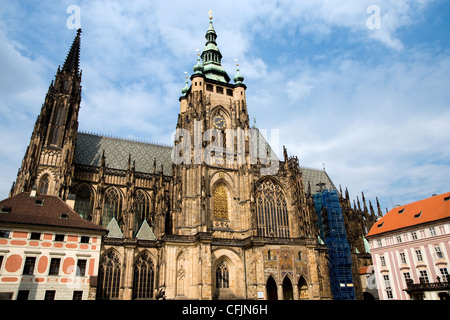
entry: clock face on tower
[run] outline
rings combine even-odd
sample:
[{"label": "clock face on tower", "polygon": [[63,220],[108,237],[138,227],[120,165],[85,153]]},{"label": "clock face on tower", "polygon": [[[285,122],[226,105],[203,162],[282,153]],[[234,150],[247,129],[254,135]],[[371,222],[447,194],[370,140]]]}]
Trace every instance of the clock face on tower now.
[{"label": "clock face on tower", "polygon": [[212,122],[214,127],[220,130],[222,130],[226,128],[226,122],[223,116],[219,115],[215,115],[217,116],[214,116]]}]

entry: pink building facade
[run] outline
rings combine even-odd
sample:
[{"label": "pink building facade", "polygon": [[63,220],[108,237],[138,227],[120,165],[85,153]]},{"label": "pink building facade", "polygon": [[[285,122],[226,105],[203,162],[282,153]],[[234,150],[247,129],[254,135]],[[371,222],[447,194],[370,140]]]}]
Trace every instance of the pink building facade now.
[{"label": "pink building facade", "polygon": [[375,281],[378,291],[381,300],[447,300],[450,293],[449,277],[450,235],[450,192],[442,195],[436,196],[404,206],[396,207],[375,223],[367,236],[369,242],[375,273]]},{"label": "pink building facade", "polygon": [[0,299],[9,300],[90,300],[95,299],[96,289],[95,285],[97,276],[102,237],[107,231],[84,220],[65,203],[57,197],[23,193],[0,202]]}]

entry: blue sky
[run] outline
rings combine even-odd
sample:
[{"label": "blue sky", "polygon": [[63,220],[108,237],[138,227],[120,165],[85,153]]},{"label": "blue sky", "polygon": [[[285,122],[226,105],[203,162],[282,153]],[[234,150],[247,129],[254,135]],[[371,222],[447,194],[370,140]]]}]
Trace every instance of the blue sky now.
[{"label": "blue sky", "polygon": [[[179,99],[186,72],[191,73],[196,60],[196,49],[203,49],[209,20],[207,11],[212,10],[219,49],[223,55],[222,64],[232,78],[235,73],[235,58],[240,62],[240,73],[246,78],[248,113],[261,129],[279,129],[279,147],[286,146],[289,154],[298,156],[302,167],[325,168],[335,184],[347,187],[353,200],[364,191],[367,200],[379,199],[383,209],[450,191],[450,89],[450,1],[417,0],[367,1],[363,0],[253,1],[22,1],[0,0],[0,171],[0,198],[6,198],[28,144],[34,123],[58,65],[63,63],[76,31],[67,27],[67,9],[71,4],[80,7],[82,34],[81,67],[83,74],[82,104],[79,118],[80,130],[171,145],[171,140],[179,110]],[[375,12],[366,10],[371,6],[379,7],[378,28],[368,28],[367,22]]]}]

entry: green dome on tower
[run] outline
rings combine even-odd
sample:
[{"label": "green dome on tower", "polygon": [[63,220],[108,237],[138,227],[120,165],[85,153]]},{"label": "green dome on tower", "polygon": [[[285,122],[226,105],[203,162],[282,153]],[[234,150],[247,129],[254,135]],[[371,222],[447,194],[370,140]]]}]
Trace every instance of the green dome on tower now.
[{"label": "green dome on tower", "polygon": [[197,63],[193,68],[194,74],[203,74],[203,69],[204,71],[203,65],[200,59],[200,54],[198,54]]},{"label": "green dome on tower", "polygon": [[[236,73],[237,72],[233,79],[236,84],[242,84],[242,83],[244,80],[244,76],[242,76],[239,72],[239,68],[236,69]],[[237,64],[237,68],[239,66],[239,64]]]}]

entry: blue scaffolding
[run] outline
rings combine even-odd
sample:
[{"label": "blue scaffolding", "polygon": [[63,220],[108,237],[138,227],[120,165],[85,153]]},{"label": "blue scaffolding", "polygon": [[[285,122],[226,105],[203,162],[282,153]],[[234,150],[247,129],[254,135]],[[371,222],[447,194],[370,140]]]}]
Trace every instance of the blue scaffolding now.
[{"label": "blue scaffolding", "polygon": [[350,247],[347,240],[345,226],[342,211],[339,205],[338,195],[336,190],[325,190],[314,195],[314,201],[316,212],[318,216],[319,233],[322,239],[325,239],[325,243],[328,249],[329,255],[329,265],[330,285],[333,299],[338,300],[355,300],[355,295],[352,276]]}]

